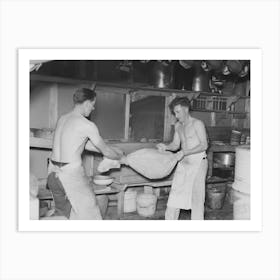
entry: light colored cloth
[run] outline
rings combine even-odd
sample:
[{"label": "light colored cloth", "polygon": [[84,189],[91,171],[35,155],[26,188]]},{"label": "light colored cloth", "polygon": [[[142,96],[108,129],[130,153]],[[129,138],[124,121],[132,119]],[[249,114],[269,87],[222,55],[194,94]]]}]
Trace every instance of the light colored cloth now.
[{"label": "light colored cloth", "polygon": [[104,157],[102,161],[99,164],[97,168],[97,171],[101,173],[109,171],[111,169],[120,168],[121,165],[119,160],[114,160]]},{"label": "light colored cloth", "polygon": [[198,171],[197,176],[194,182],[192,194],[192,198],[191,219],[193,220],[203,220],[204,218],[204,210],[205,196],[205,192],[206,176],[208,168],[208,163],[207,159],[203,160],[202,161]]},{"label": "light colored cloth", "polygon": [[[139,173],[144,176],[150,179],[160,179],[165,177],[169,175],[174,168],[177,163],[178,159],[177,160],[178,155],[168,151],[160,151],[156,149],[144,148],[145,149],[140,149],[127,155],[126,158],[122,159],[122,164],[126,164]],[[120,161],[116,160],[112,160],[105,157],[100,163],[96,169],[100,172],[105,172],[113,168],[120,168]]]},{"label": "light colored cloth", "polygon": [[96,198],[88,177],[86,175],[83,167],[81,162],[70,163],[62,167],[54,166],[50,160],[48,171],[50,175],[53,171],[61,182],[72,207],[69,220],[100,220],[102,219],[100,211],[96,201]]},{"label": "light colored cloth", "polygon": [[195,154],[185,157],[182,161],[178,163],[174,176],[168,200],[167,207],[171,208],[186,209],[192,209],[192,219],[203,219],[204,208],[205,192],[205,181],[207,170],[207,160],[202,158],[206,157],[205,152],[201,153]]},{"label": "light colored cloth", "polygon": [[167,151],[160,151],[156,149],[146,148],[145,149],[141,149],[129,154],[127,158],[128,165],[142,175],[150,179],[160,179],[165,177],[169,175],[174,168],[177,163],[178,159],[177,160],[177,155],[171,152]]},{"label": "light colored cloth", "polygon": [[167,207],[166,211],[165,212],[165,220],[178,220],[180,212],[180,209],[179,208]]}]

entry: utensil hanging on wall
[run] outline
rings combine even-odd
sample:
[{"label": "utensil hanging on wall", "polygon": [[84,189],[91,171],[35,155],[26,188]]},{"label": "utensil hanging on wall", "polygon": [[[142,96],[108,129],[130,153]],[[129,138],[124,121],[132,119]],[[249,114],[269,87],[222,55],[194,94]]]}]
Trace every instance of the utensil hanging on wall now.
[{"label": "utensil hanging on wall", "polygon": [[234,89],[234,95],[241,96],[246,96],[247,82],[248,81],[240,81],[236,83]]}]

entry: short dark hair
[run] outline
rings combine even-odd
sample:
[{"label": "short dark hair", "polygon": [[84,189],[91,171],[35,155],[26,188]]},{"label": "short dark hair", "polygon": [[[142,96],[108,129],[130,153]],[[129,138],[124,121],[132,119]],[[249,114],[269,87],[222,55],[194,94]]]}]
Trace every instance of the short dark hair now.
[{"label": "short dark hair", "polygon": [[74,104],[81,104],[85,101],[88,100],[93,101],[96,97],[96,92],[93,90],[86,88],[80,88],[78,89],[77,89],[73,96],[73,100]]},{"label": "short dark hair", "polygon": [[174,110],[175,106],[180,105],[184,107],[186,107],[190,109],[191,105],[189,99],[185,97],[176,97],[176,98],[172,100],[173,101],[169,104],[169,108],[172,114],[174,114]]}]

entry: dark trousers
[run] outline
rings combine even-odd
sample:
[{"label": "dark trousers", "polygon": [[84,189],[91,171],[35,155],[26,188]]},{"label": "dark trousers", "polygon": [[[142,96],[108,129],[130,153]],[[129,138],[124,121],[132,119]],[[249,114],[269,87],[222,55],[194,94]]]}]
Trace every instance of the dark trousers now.
[{"label": "dark trousers", "polygon": [[70,202],[67,197],[66,193],[62,184],[58,177],[56,177],[56,173],[53,172],[49,174],[47,182],[49,188],[52,193],[54,201],[55,207],[55,215],[68,217],[67,218],[69,219],[71,210],[72,207]]}]

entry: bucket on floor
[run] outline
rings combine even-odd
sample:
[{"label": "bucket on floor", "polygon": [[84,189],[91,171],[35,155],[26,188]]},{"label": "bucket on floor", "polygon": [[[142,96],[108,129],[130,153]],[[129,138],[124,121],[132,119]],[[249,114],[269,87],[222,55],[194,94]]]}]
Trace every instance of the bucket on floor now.
[{"label": "bucket on floor", "polygon": [[226,193],[226,186],[224,185],[210,185],[207,187],[206,194],[206,204],[209,208],[214,209],[220,209],[223,207]]},{"label": "bucket on floor", "polygon": [[140,216],[147,217],[153,216],[156,210],[157,198],[154,194],[141,193],[137,195],[137,200],[136,198],[137,204],[137,212]]},{"label": "bucket on floor", "polygon": [[124,213],[136,212],[136,201],[137,191],[133,191],[129,190],[125,192],[124,197]]}]

